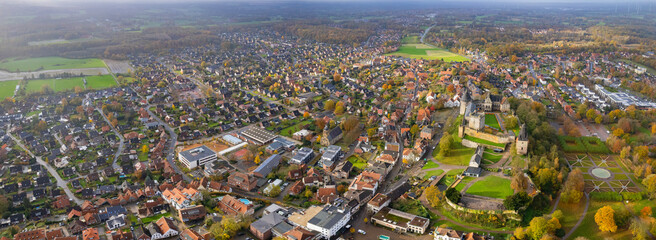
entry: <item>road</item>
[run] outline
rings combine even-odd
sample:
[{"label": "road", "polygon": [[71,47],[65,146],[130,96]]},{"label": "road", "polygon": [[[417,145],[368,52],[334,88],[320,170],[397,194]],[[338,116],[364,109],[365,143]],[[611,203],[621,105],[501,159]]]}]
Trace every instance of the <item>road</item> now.
[{"label": "road", "polygon": [[124,144],[125,140],[122,134],[120,134],[117,130],[111,123],[104,113],[101,108],[96,107],[95,109],[99,112],[108,125],[109,125],[120,140],[119,143],[119,147],[115,154],[112,165],[115,170],[119,170],[121,169],[117,162],[120,155],[124,150],[125,148]]},{"label": "road", "polygon": [[[422,44],[426,44],[425,41],[424,43],[424,39],[426,35],[430,30],[430,29],[435,26],[431,26],[427,28],[422,35],[420,39],[420,41]],[[428,46],[429,45],[431,44],[427,44]]]},{"label": "road", "polygon": [[68,187],[66,181],[62,179],[55,169],[43,160],[40,156],[36,156],[25,146],[18,139],[8,132],[7,135],[11,137],[15,141],[17,145],[24,149],[28,154],[36,159],[37,163],[46,168],[49,173],[55,178],[57,182],[57,186],[63,189],[68,197],[78,205],[82,205],[84,201],[76,197],[73,193]]},{"label": "road", "polygon": [[174,130],[167,123],[163,121],[149,109],[153,106],[150,105],[145,108],[151,117],[160,123],[166,130],[169,134],[169,144],[170,144],[168,149],[166,158],[169,163],[174,170],[178,173],[182,175],[183,179],[188,182],[192,181],[191,177],[186,174],[176,165],[174,161],[175,155],[175,150],[177,142],[178,137]]}]

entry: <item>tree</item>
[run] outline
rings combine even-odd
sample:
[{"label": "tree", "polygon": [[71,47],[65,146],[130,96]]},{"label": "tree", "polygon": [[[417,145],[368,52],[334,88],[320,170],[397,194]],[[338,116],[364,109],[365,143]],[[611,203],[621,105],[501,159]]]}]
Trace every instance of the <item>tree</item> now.
[{"label": "tree", "polygon": [[439,144],[440,150],[440,154],[444,155],[442,156],[446,156],[449,154],[454,141],[452,136],[448,133],[445,133],[440,140]]},{"label": "tree", "polygon": [[48,126],[46,122],[44,120],[40,120],[35,127],[35,129],[37,132],[41,132],[46,130]]},{"label": "tree", "polygon": [[597,211],[595,215],[595,221],[599,227],[600,231],[605,232],[616,232],[617,228],[614,217],[615,212],[612,207],[608,206],[604,206]]},{"label": "tree", "polygon": [[531,199],[525,191],[522,191],[515,194],[509,196],[504,199],[503,203],[505,208],[511,210],[518,210],[528,205],[529,204]]},{"label": "tree", "polygon": [[513,234],[514,237],[519,240],[522,240],[526,238],[526,232],[523,227],[519,227],[517,228],[516,228]]},{"label": "tree", "polygon": [[651,217],[653,213],[652,210],[653,209],[649,206],[645,206],[640,212],[641,212],[641,216],[645,218]]},{"label": "tree", "polygon": [[274,197],[272,198],[279,197],[277,196],[281,193],[281,189],[280,186],[274,185],[269,191],[267,195],[270,197]]},{"label": "tree", "polygon": [[648,232],[648,227],[644,222],[639,219],[634,219],[633,218],[629,227],[633,235],[633,240],[645,240],[649,239]]},{"label": "tree", "polygon": [[515,193],[524,191],[527,189],[528,185],[528,178],[520,171],[515,171],[511,182],[511,187],[515,192]]},{"label": "tree", "polygon": [[214,236],[216,239],[225,240],[231,239],[242,227],[236,220],[234,217],[224,216],[221,221],[212,225],[209,230]]},{"label": "tree", "polygon": [[310,113],[306,111],[305,111],[303,115],[304,118],[308,118],[310,115]]},{"label": "tree", "polygon": [[415,124],[410,128],[410,134],[411,132],[412,136],[416,136],[416,134],[419,130],[418,126],[419,125]]},{"label": "tree", "polygon": [[632,127],[631,120],[625,117],[622,117],[618,122],[617,127],[622,129],[625,133],[632,133]]},{"label": "tree", "polygon": [[562,220],[564,216],[561,210],[557,210],[552,213],[552,218],[556,218],[557,219]]},{"label": "tree", "polygon": [[6,195],[0,195],[0,216],[5,214],[8,209],[9,203],[7,198]]},{"label": "tree", "polygon": [[579,203],[581,198],[583,197],[584,183],[583,173],[579,168],[575,168],[568,176],[561,197],[562,200],[567,203]]},{"label": "tree", "polygon": [[439,206],[441,201],[440,197],[441,193],[439,189],[436,185],[432,185],[434,186],[430,186],[424,190],[424,194],[426,194],[426,197],[432,207],[436,207],[435,208]]},{"label": "tree", "polygon": [[644,180],[643,178],[642,184],[647,188],[647,192],[651,193],[650,199],[654,198],[656,194],[656,174],[649,174]]},{"label": "tree", "polygon": [[335,102],[332,100],[326,100],[324,103],[324,110],[329,111],[331,111],[335,109]]},{"label": "tree", "polygon": [[377,130],[376,128],[369,128],[368,130],[367,128],[367,133],[369,137],[370,138],[371,138],[376,134]]},{"label": "tree", "polygon": [[144,144],[141,149],[142,153],[147,154],[149,152],[149,148],[148,145]]},{"label": "tree", "polygon": [[341,81],[342,78],[340,74],[339,73],[335,73],[333,76],[333,80],[336,82]]},{"label": "tree", "polygon": [[259,165],[261,161],[260,159],[260,155],[258,154],[254,159],[254,163]]},{"label": "tree", "polygon": [[547,221],[545,218],[541,217],[534,217],[530,222],[527,231],[531,238],[535,240],[541,239],[548,231],[547,225]]},{"label": "tree", "polygon": [[462,196],[460,192],[454,188],[449,188],[445,193],[445,197],[455,204],[459,203],[460,200]]},{"label": "tree", "polygon": [[335,107],[334,114],[337,115],[342,115],[344,113],[345,109],[343,105],[338,105]]}]

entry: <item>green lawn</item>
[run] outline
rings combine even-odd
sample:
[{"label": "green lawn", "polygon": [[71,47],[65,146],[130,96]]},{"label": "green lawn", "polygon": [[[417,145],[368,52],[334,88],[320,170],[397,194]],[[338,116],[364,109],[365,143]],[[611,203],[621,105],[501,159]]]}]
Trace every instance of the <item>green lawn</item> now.
[{"label": "green lawn", "polygon": [[118,86],[112,75],[99,75],[101,76],[95,75],[97,76],[88,76],[86,77],[87,81],[87,89],[102,89],[107,88],[114,87]]},{"label": "green lawn", "polygon": [[79,77],[59,79],[51,79],[29,80],[26,89],[28,93],[36,92],[40,92],[42,90],[42,86],[47,85],[56,92],[71,91],[76,87],[80,87],[84,89],[84,85],[83,78],[87,78],[87,89],[101,89],[118,86],[111,75],[101,75],[99,76],[95,75],[93,76]]},{"label": "green lawn", "polygon": [[620,229],[615,233],[607,233],[599,231],[598,225],[595,223],[594,216],[598,210],[604,206],[609,205],[617,211],[617,209],[623,208],[622,203],[616,202],[599,202],[591,200],[588,210],[581,224],[572,234],[569,239],[574,239],[578,237],[585,237],[589,239],[631,239],[631,232],[626,229]]},{"label": "green lawn", "polygon": [[441,181],[443,185],[449,186],[455,181],[455,177],[463,173],[464,169],[452,169],[447,172],[445,176]]},{"label": "green lawn", "polygon": [[495,128],[499,130],[501,130],[501,128],[499,123],[497,120],[495,115],[493,114],[485,114],[485,124],[493,128]]},{"label": "green lawn", "polygon": [[44,57],[40,58],[16,59],[7,59],[0,61],[0,69],[12,72],[19,70],[23,72],[42,70],[71,69],[76,68],[104,68],[106,67],[103,61],[95,58],[87,59],[72,59],[57,57]]},{"label": "green lawn", "polygon": [[563,201],[560,201],[557,207],[557,209],[562,211],[563,215],[563,219],[561,219],[561,224],[566,231],[569,231],[576,223],[582,215],[585,207],[585,198],[582,198],[579,204],[568,204]]},{"label": "green lawn", "polygon": [[3,100],[7,97],[12,97],[14,93],[16,85],[17,85],[19,81],[17,80],[13,80],[11,81],[0,81],[0,99]]},{"label": "green lawn", "polygon": [[464,139],[470,140],[470,141],[478,143],[483,144],[489,145],[501,148],[505,148],[505,144],[497,143],[490,141],[482,139],[467,135],[465,135]]},{"label": "green lawn", "polygon": [[312,123],[312,120],[305,120],[307,121],[303,121],[289,127],[285,128],[281,130],[280,135],[291,137],[293,133],[302,130],[301,128],[306,125]]},{"label": "green lawn", "polygon": [[474,178],[472,177],[465,176],[458,185],[455,186],[455,189],[459,191],[461,191],[465,188],[467,184],[474,180]]},{"label": "green lawn", "polygon": [[357,155],[351,155],[347,160],[352,163],[355,168],[363,169],[367,167],[368,165],[368,163],[366,159],[364,159]]},{"label": "green lawn", "polygon": [[500,161],[502,159],[503,155],[499,154],[493,154],[486,152],[484,152],[483,155],[483,159],[488,160],[491,162],[496,163]]},{"label": "green lawn", "polygon": [[495,176],[489,176],[473,184],[465,193],[482,196],[494,198],[504,199],[508,196],[513,194],[513,191],[510,185],[511,180]]},{"label": "green lawn", "polygon": [[439,151],[433,151],[435,160],[443,164],[456,165],[464,166],[468,165],[471,158],[475,151],[475,149],[466,147],[460,144],[460,140],[453,144],[455,145],[451,150],[451,152],[446,156],[439,155]]},{"label": "green lawn", "polygon": [[[456,54],[444,49],[432,47],[424,44],[420,44],[415,42],[416,43],[405,43],[395,52],[389,53],[385,55],[405,57],[410,58],[418,58],[425,59],[429,60],[438,59],[442,60],[446,62],[458,62],[469,61],[469,59],[463,56]],[[409,42],[413,40],[409,40],[405,42]]]},{"label": "green lawn", "polygon": [[428,179],[433,176],[438,176],[440,175],[445,171],[441,169],[437,169],[435,170],[427,171],[425,175],[424,174],[423,179]]},{"label": "green lawn", "polygon": [[423,165],[422,169],[428,169],[440,167],[438,166],[440,165],[431,160],[428,160],[424,166]]}]

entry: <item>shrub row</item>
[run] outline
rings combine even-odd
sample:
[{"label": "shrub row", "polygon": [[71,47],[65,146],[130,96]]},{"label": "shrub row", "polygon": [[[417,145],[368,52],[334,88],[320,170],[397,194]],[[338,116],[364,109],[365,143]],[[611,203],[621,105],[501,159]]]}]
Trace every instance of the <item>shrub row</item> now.
[{"label": "shrub row", "polygon": [[590,192],[590,197],[592,200],[603,201],[615,201],[617,202],[622,201],[622,195],[616,192],[592,192],[591,194]]}]

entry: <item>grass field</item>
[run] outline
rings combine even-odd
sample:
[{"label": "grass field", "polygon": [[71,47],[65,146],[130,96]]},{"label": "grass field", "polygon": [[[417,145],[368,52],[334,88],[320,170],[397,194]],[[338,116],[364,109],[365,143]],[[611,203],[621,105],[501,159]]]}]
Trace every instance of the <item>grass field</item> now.
[{"label": "grass field", "polygon": [[614,209],[617,211],[618,209],[623,208],[622,203],[616,202],[599,202],[591,200],[588,210],[581,224],[572,234],[569,239],[574,239],[581,236],[585,237],[589,239],[631,239],[632,235],[630,230],[624,229],[620,229],[615,233],[608,233],[599,231],[598,225],[596,223],[594,217],[598,209],[599,209],[606,205],[610,205]]},{"label": "grass field", "polygon": [[439,162],[444,164],[465,166],[468,165],[471,157],[474,153],[476,149],[464,147],[460,142],[461,141],[456,141],[450,152],[447,156],[443,156],[439,154],[439,151],[434,151],[434,158]]},{"label": "grass field", "polygon": [[470,141],[478,143],[483,144],[489,145],[501,148],[505,147],[505,144],[497,143],[490,141],[474,137],[469,135],[465,135],[464,139],[470,140]]},{"label": "grass field", "polygon": [[488,160],[494,163],[496,163],[500,161],[502,159],[503,155],[499,154],[493,154],[485,152],[483,154],[483,159]]},{"label": "grass field", "polygon": [[41,58],[15,59],[7,59],[0,61],[0,69],[12,72],[17,72],[17,70],[24,72],[43,70],[70,69],[81,68],[104,68],[106,67],[103,61],[95,58],[89,59],[70,59],[58,57],[43,57]]},{"label": "grass field", "polygon": [[484,178],[484,179],[474,183],[466,192],[468,194],[476,195],[494,198],[504,199],[508,196],[513,194],[513,191],[510,185],[511,180],[495,176],[489,176]]},{"label": "grass field", "polygon": [[303,121],[289,127],[281,130],[280,134],[284,136],[291,137],[293,133],[300,131],[302,127],[308,124],[312,123],[312,121],[310,120],[305,120],[307,121]]},{"label": "grass field", "polygon": [[452,169],[447,172],[445,176],[441,181],[443,185],[449,186],[455,181],[455,177],[463,173],[464,169]]},{"label": "grass field", "polygon": [[557,207],[557,209],[562,211],[563,215],[561,222],[562,227],[567,231],[574,227],[579,218],[582,216],[585,205],[585,198],[583,198],[579,204],[570,204],[563,202],[565,201],[560,201]]},{"label": "grass field", "polygon": [[440,167],[438,166],[440,165],[431,160],[428,160],[426,164],[421,168],[424,169],[428,169]]},{"label": "grass field", "polygon": [[410,58],[418,58],[430,60],[439,59],[446,62],[458,62],[469,61],[469,59],[463,56],[450,52],[447,50],[430,46],[428,45],[419,43],[419,40],[417,36],[411,36],[405,38],[402,40],[403,44],[396,52],[389,53],[385,55],[405,57]]},{"label": "grass field", "polygon": [[440,175],[445,171],[441,169],[438,169],[436,170],[427,171],[425,175],[424,174],[423,179],[428,179],[433,176],[438,176]]},{"label": "grass field", "polygon": [[17,85],[19,81],[18,80],[14,80],[12,81],[0,81],[0,100],[4,99],[7,97],[12,97],[14,93],[16,85]]},{"label": "grass field", "polygon": [[496,128],[497,130],[501,130],[499,122],[497,120],[495,115],[493,114],[485,114],[485,124],[493,128]]},{"label": "grass field", "polygon": [[466,176],[461,181],[455,188],[458,191],[462,191],[466,185],[470,182],[474,180],[474,179],[475,178]]},{"label": "grass field", "polygon": [[118,86],[111,75],[102,75],[100,76],[94,76],[80,77],[60,79],[51,79],[33,80],[29,80],[25,90],[29,93],[36,92],[40,92],[43,86],[47,85],[56,92],[60,92],[73,90],[77,86],[84,88],[83,78],[87,78],[87,89],[101,89]]},{"label": "grass field", "polygon": [[368,164],[367,161],[359,156],[355,155],[351,155],[347,160],[352,163],[354,167],[361,169],[362,169],[366,168]]}]

